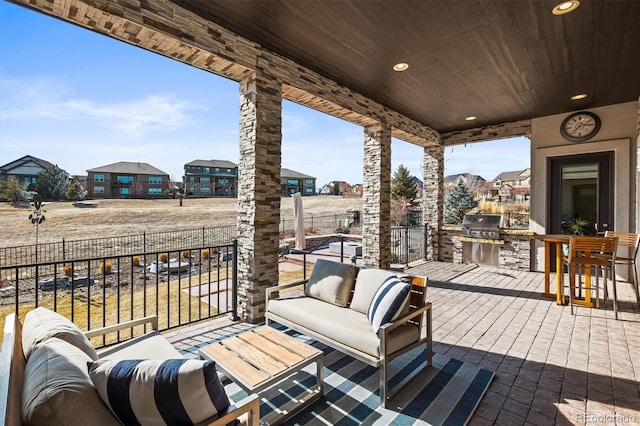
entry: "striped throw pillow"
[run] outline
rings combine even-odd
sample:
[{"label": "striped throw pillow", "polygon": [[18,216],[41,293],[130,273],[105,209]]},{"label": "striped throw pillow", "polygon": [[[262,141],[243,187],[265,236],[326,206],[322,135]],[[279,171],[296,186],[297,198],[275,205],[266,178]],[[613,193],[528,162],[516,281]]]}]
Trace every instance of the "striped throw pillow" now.
[{"label": "striped throw pillow", "polygon": [[227,409],[230,403],[223,386],[219,379],[214,362],[191,359],[169,359],[165,360],[100,360],[89,363],[89,375],[100,397],[124,425],[154,425],[191,424],[200,422]]},{"label": "striped throw pillow", "polygon": [[395,277],[390,279],[385,280],[375,293],[367,312],[367,317],[375,333],[379,336],[379,328],[383,325],[398,318],[409,301],[410,289],[410,285],[401,281]]}]

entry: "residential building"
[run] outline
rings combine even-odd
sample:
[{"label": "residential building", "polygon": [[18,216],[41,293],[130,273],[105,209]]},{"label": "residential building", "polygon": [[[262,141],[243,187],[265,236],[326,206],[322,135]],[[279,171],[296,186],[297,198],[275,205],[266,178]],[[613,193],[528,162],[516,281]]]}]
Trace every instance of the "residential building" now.
[{"label": "residential building", "polygon": [[416,188],[417,194],[417,198],[421,198],[423,193],[424,188],[424,184],[423,181],[418,178],[414,176],[412,180],[412,181]]},{"label": "residential building", "polygon": [[324,195],[343,195],[352,194],[354,188],[350,184],[344,181],[332,181],[325,185],[321,188],[320,193]]},{"label": "residential building", "polygon": [[29,183],[28,190],[32,190],[37,178],[37,174],[43,170],[54,166],[54,164],[42,159],[30,155],[26,155],[22,157],[6,164],[0,166],[0,180],[5,180],[10,176],[14,176],[21,182]]},{"label": "residential building", "polygon": [[169,188],[169,174],[149,164],[140,162],[120,162],[87,170],[87,177],[86,188],[88,192],[87,198],[162,198],[168,196]]},{"label": "residential building", "polygon": [[238,165],[232,162],[223,160],[195,160],[184,165],[184,183],[187,195],[195,197],[237,197],[238,172]]},{"label": "residential building", "polygon": [[284,196],[293,194],[299,192],[304,196],[315,195],[316,193],[316,178],[305,174],[288,169],[282,167],[281,172],[281,195]]},{"label": "residential building", "polygon": [[523,170],[503,172],[498,175],[491,183],[491,190],[492,196],[497,197],[503,201],[524,201],[529,199],[531,182],[531,171],[529,167]]},{"label": "residential building", "polygon": [[444,186],[445,194],[447,194],[452,187],[458,184],[458,182],[463,182],[474,195],[477,200],[485,199],[488,194],[489,196],[489,190],[487,181],[481,176],[469,173],[460,173],[458,174],[449,175],[444,177]]}]

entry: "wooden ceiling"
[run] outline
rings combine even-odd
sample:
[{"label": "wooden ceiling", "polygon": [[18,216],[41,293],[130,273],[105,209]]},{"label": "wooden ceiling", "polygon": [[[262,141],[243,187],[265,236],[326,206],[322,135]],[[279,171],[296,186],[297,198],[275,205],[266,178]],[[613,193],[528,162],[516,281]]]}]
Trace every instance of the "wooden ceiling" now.
[{"label": "wooden ceiling", "polygon": [[[640,93],[640,1],[582,1],[576,10],[564,16],[554,16],[551,11],[557,2],[542,0],[480,0],[474,1],[424,0],[172,0],[177,4],[273,51],[291,59],[341,84],[442,133],[637,100]],[[391,67],[398,62],[408,62],[409,70],[399,73]],[[584,92],[589,96],[581,101],[571,101],[570,96]],[[469,122],[463,119],[468,116],[478,116],[477,121]]]}]

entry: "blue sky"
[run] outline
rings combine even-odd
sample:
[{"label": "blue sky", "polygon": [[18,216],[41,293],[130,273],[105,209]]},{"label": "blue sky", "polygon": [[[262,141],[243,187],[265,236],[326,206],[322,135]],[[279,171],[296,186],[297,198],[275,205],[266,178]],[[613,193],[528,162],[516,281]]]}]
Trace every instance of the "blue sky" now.
[{"label": "blue sky", "polygon": [[[113,39],[0,0],[0,166],[28,154],[50,161],[72,174],[87,174],[85,170],[121,161],[147,162],[166,172],[175,180],[181,180],[184,164],[196,159],[218,159],[239,162],[238,133],[239,96],[237,83]],[[318,187],[333,180],[342,180],[353,184],[362,182],[363,131],[361,127],[290,102],[283,102],[283,131],[282,166],[316,177]],[[445,154],[445,174],[471,172],[489,180],[503,171],[519,170],[529,166],[529,142],[525,137],[507,140],[447,148]],[[401,164],[421,179],[422,148],[394,139],[392,143],[392,172]]]}]

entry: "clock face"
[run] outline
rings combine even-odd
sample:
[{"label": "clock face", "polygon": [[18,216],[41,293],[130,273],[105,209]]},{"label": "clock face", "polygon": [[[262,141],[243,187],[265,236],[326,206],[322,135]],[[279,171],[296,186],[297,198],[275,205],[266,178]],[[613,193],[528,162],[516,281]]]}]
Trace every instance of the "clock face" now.
[{"label": "clock face", "polygon": [[590,112],[585,111],[572,114],[563,121],[560,131],[564,138],[572,142],[582,142],[591,138],[599,131],[600,125],[600,120],[598,116]]}]

